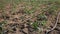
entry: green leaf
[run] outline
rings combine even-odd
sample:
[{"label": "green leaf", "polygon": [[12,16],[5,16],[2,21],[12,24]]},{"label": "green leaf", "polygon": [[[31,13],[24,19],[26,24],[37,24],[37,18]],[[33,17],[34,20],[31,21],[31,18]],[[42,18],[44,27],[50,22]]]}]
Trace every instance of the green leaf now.
[{"label": "green leaf", "polygon": [[40,14],[37,16],[38,20],[45,20],[46,21],[47,20],[47,16],[43,14]]},{"label": "green leaf", "polygon": [[37,29],[38,26],[38,22],[34,22],[32,25],[36,31],[38,28]]},{"label": "green leaf", "polygon": [[46,25],[46,22],[48,21],[41,21],[41,25],[44,25],[42,26]]}]

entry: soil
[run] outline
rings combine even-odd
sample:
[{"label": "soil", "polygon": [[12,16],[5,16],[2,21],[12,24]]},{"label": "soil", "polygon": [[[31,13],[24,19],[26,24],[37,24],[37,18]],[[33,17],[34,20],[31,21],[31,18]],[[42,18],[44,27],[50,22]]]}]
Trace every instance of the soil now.
[{"label": "soil", "polygon": [[[47,17],[47,22],[45,26],[41,26],[43,27],[39,30],[43,30],[40,32],[38,30],[34,31],[34,29],[30,24],[30,22],[35,22],[37,20],[38,22],[37,18],[38,20],[37,15],[38,15],[42,13],[43,13],[43,12],[40,10],[41,8],[36,9],[38,8],[36,8],[35,12],[31,14],[26,14],[24,11],[24,7],[22,7],[26,4],[25,3],[21,3],[17,5],[15,10],[12,9],[12,5],[10,4],[6,4],[6,5],[3,10],[0,10],[0,22],[4,21],[8,21],[6,22],[8,23],[3,26],[4,30],[3,28],[3,34],[46,34],[47,29],[48,30],[51,30],[54,26],[56,23],[58,12],[60,12],[59,9],[60,11],[59,7],[55,14],[57,15],[52,15],[47,12],[44,12],[44,13],[46,15]],[[59,20],[57,24],[59,24],[54,28],[55,29],[51,31],[47,34],[60,34],[60,18],[59,19]],[[28,9],[31,10],[33,6],[27,6]],[[43,8],[47,6],[44,5],[43,6],[39,6]],[[60,15],[58,16],[60,17]],[[13,11],[12,12],[12,10],[13,10]],[[15,11],[15,12],[14,13],[14,11]],[[33,16],[33,17],[32,18],[32,16]]]}]

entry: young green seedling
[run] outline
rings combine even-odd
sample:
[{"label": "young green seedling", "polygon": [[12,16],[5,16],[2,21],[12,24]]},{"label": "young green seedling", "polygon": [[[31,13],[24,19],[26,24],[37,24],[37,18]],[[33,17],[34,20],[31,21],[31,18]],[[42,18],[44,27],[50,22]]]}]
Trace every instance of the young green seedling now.
[{"label": "young green seedling", "polygon": [[41,25],[44,26],[45,26],[47,21],[43,21],[45,20],[41,21]]},{"label": "young green seedling", "polygon": [[47,20],[47,16],[43,14],[39,14],[37,17],[37,20],[41,21],[44,20],[46,21]]},{"label": "young green seedling", "polygon": [[38,29],[38,22],[34,22],[32,25],[35,31],[36,30]]}]

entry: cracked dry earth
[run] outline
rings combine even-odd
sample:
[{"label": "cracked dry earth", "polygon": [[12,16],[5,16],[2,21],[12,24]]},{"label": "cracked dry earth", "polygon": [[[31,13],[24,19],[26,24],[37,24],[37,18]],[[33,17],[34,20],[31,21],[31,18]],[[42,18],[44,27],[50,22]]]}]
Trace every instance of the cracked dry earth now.
[{"label": "cracked dry earth", "polygon": [[[13,10],[16,12],[11,11],[12,9],[12,8],[11,4],[7,4],[4,9],[5,10],[0,10],[0,22],[4,21],[8,21],[6,22],[8,23],[3,26],[4,30],[3,28],[3,34],[45,34],[45,31],[47,29],[52,29],[50,28],[54,27],[56,19],[57,16],[55,15],[51,15],[45,12],[44,11],[44,15],[45,13],[47,17],[47,22],[45,26],[42,26],[42,30],[43,29],[45,29],[44,31],[40,32],[37,30],[38,31],[34,31],[34,28],[29,24],[35,22],[37,20],[38,22],[37,18],[38,20],[37,16],[42,13],[43,13],[40,9],[41,8],[34,10],[36,11],[32,14],[27,14],[24,12],[24,8],[22,6],[25,4],[23,3],[18,5],[17,4],[16,10]],[[51,32],[48,34],[60,34],[60,17],[59,20],[57,27]],[[30,10],[32,9],[32,6],[30,6],[26,7]],[[37,24],[40,26],[41,28],[41,25]],[[42,8],[44,7],[42,6],[41,6]],[[45,6],[45,5],[44,4],[44,6]],[[3,13],[3,11],[4,11],[4,12]],[[35,17],[32,17],[33,16]]]}]

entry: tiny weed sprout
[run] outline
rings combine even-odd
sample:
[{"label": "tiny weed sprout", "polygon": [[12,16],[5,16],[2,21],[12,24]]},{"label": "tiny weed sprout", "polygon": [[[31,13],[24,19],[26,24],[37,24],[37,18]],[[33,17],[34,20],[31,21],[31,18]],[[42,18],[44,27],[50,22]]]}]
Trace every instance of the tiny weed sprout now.
[{"label": "tiny weed sprout", "polygon": [[27,14],[31,14],[35,11],[31,10],[26,10],[25,13]]},{"label": "tiny weed sprout", "polygon": [[39,24],[43,26],[46,24],[47,20],[47,16],[43,14],[39,14],[37,17],[37,22],[36,20],[33,24],[32,22],[32,26],[33,26],[35,30],[37,30],[39,26]]},{"label": "tiny weed sprout", "polygon": [[47,21],[43,21],[45,20],[41,21],[41,25],[44,26],[45,26]]},{"label": "tiny weed sprout", "polygon": [[35,22],[31,25],[35,28],[33,29],[36,30],[38,29],[38,22]]},{"label": "tiny weed sprout", "polygon": [[37,21],[41,21],[38,23],[43,26],[45,26],[47,21],[47,16],[44,14],[39,14],[37,17]]},{"label": "tiny weed sprout", "polygon": [[43,21],[41,20],[47,20],[47,16],[43,14],[40,14],[37,16],[37,20]]},{"label": "tiny weed sprout", "polygon": [[25,12],[26,14],[30,14],[34,13],[34,9],[29,10],[29,9],[25,7]]}]

